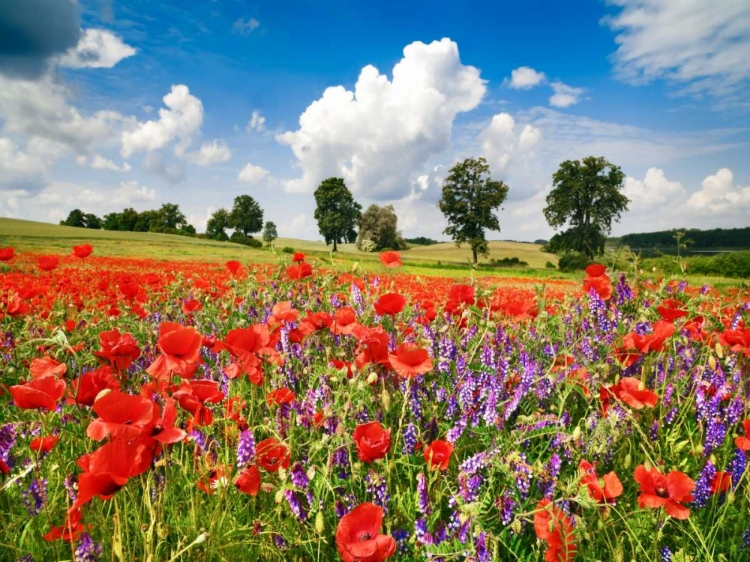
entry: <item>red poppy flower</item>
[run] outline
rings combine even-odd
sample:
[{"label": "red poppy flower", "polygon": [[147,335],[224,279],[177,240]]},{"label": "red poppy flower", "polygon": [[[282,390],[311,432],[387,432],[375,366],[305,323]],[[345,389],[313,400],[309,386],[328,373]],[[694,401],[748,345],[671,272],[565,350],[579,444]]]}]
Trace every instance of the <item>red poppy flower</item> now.
[{"label": "red poppy flower", "polygon": [[69,400],[71,399],[81,405],[92,406],[99,393],[106,389],[115,390],[119,390],[120,386],[113,373],[112,368],[108,365],[103,365],[95,370],[84,374],[72,381],[72,392],[69,396]]},{"label": "red poppy flower", "polygon": [[59,440],[59,436],[55,435],[52,436],[38,437],[32,440],[29,446],[32,451],[39,453],[48,453],[57,444]]},{"label": "red poppy flower", "polygon": [[217,382],[209,379],[203,380],[191,380],[182,382],[177,388],[173,395],[183,409],[189,412],[193,417],[193,423],[200,425],[210,425],[213,421],[213,414],[211,410],[204,405],[209,404],[219,404],[225,397],[224,393],[220,390]]},{"label": "red poppy flower", "polygon": [[241,262],[234,260],[229,260],[231,261],[227,261],[225,265],[230,272],[232,274],[236,274],[239,270],[241,266]]},{"label": "red poppy flower", "polygon": [[333,316],[326,312],[315,312],[317,313],[308,312],[307,316],[300,321],[299,328],[304,335],[308,335],[318,330],[321,330],[330,327],[333,321]]},{"label": "red poppy flower", "polygon": [[75,257],[79,258],[84,259],[91,255],[93,251],[93,247],[89,244],[82,244],[84,245],[73,246],[73,253]]},{"label": "red poppy flower", "polygon": [[750,359],[750,329],[746,328],[738,328],[736,329],[727,329],[719,334],[718,335],[719,343],[730,348],[733,352],[742,352]]},{"label": "red poppy flower", "polygon": [[612,295],[612,287],[610,279],[605,273],[606,269],[604,265],[598,264],[591,264],[586,269],[587,276],[583,282],[585,292],[589,293],[592,288],[599,296],[602,300],[609,300]]},{"label": "red poppy flower", "polygon": [[606,414],[609,404],[611,394],[635,410],[640,410],[646,406],[655,407],[658,403],[659,398],[658,395],[644,387],[639,379],[635,377],[625,377],[620,380],[618,384],[608,387],[602,386],[600,389],[600,396],[603,406],[603,413]]},{"label": "red poppy flower", "polygon": [[58,267],[59,259],[57,256],[44,256],[38,258],[38,266],[40,270],[46,271],[50,271],[55,269]]},{"label": "red poppy flower", "polygon": [[574,542],[574,530],[571,518],[548,499],[543,499],[537,504],[534,516],[534,529],[537,537],[548,545],[545,557],[545,562],[572,562],[575,558],[577,551],[577,547]]},{"label": "red poppy flower", "polygon": [[673,322],[678,319],[688,315],[688,311],[681,308],[682,304],[681,302],[675,299],[667,299],[662,301],[661,305],[657,307],[657,311],[664,320],[669,322]]},{"label": "red poppy flower", "polygon": [[0,262],[4,262],[9,261],[15,257],[15,251],[13,247],[7,247],[3,248],[0,248]]},{"label": "red poppy flower", "polygon": [[750,451],[750,419],[743,420],[743,427],[745,436],[739,436],[735,438],[735,445],[741,450],[746,451]]},{"label": "red poppy flower", "polygon": [[396,541],[390,536],[380,534],[383,516],[382,508],[374,504],[367,502],[359,505],[339,520],[336,532],[336,545],[343,562],[381,562],[394,555],[396,551]]},{"label": "red poppy flower", "polygon": [[195,299],[191,299],[184,301],[181,308],[182,308],[183,313],[188,314],[194,313],[194,312],[202,310],[203,306],[201,302]]},{"label": "red poppy flower", "polygon": [[297,265],[288,267],[286,270],[287,275],[294,280],[300,280],[312,276],[312,267],[309,263],[303,262]]},{"label": "red poppy flower", "polygon": [[336,312],[334,316],[334,320],[331,326],[331,332],[338,335],[351,335],[354,328],[358,325],[356,321],[356,313],[351,307],[341,307]]},{"label": "red poppy flower", "polygon": [[453,449],[452,443],[442,440],[435,440],[424,449],[423,453],[425,461],[430,469],[443,471],[447,470]]},{"label": "red poppy flower", "polygon": [[666,475],[661,474],[656,468],[646,469],[644,465],[639,465],[635,470],[634,477],[639,486],[640,495],[638,497],[638,503],[641,508],[645,507],[656,508],[665,507],[667,514],[677,519],[685,520],[691,515],[689,509],[681,504],[690,502],[694,499],[692,493],[696,483],[685,474],[679,471],[673,471]]},{"label": "red poppy flower", "polygon": [[392,367],[397,373],[403,377],[408,378],[429,372],[433,368],[432,360],[429,356],[427,350],[420,348],[415,344],[411,343],[402,343],[396,350],[396,354],[389,354],[389,360]]},{"label": "red poppy flower", "polygon": [[374,303],[374,307],[377,314],[381,316],[386,315],[395,315],[401,312],[405,306],[406,300],[403,296],[397,293],[389,293],[384,295],[383,295]]},{"label": "red poppy flower", "polygon": [[65,392],[66,386],[64,381],[56,378],[55,376],[48,376],[32,380],[24,384],[11,386],[8,390],[12,396],[16,406],[23,409],[36,409],[38,408],[52,411],[56,409],[57,403]]},{"label": "red poppy flower", "polygon": [[345,361],[343,360],[333,359],[329,362],[334,368],[340,371],[345,371],[346,373],[347,379],[351,379],[353,377],[352,362]]},{"label": "red poppy flower", "polygon": [[624,340],[625,348],[630,349],[637,349],[640,353],[645,354],[653,351],[658,352],[663,350],[665,341],[675,333],[675,326],[670,322],[660,320],[653,325],[653,333],[641,336],[633,332],[625,336]]},{"label": "red poppy flower", "polygon": [[388,350],[389,336],[381,327],[375,328],[371,328],[364,326],[358,325],[353,329],[352,334],[358,339],[357,355],[355,359],[357,367],[361,369],[368,363],[383,365],[390,369],[390,363]]},{"label": "red poppy flower", "polygon": [[88,437],[99,442],[109,435],[114,439],[123,439],[129,441],[134,441],[144,433],[144,429],[152,420],[154,414],[155,404],[147,398],[139,395],[130,395],[117,390],[112,390],[94,402],[92,409],[99,417],[91,422],[87,429]]},{"label": "red poppy flower", "polygon": [[270,472],[275,472],[281,467],[288,468],[290,463],[290,451],[286,446],[274,438],[268,438],[257,444],[255,452],[258,464],[266,470]]},{"label": "red poppy flower", "polygon": [[293,255],[292,261],[295,263],[299,263],[304,262],[306,257],[304,253],[300,252],[295,252]]},{"label": "red poppy flower", "polygon": [[254,465],[241,472],[234,482],[235,487],[241,492],[255,497],[259,493],[261,482],[261,476],[260,471],[256,465]]},{"label": "red poppy flower", "polygon": [[268,356],[272,361],[277,360],[279,354],[271,347],[276,344],[271,341],[271,336],[266,325],[257,324],[247,328],[235,329],[230,331],[223,341],[217,342],[213,348],[217,351],[226,350],[240,362],[232,368],[224,369],[228,377],[233,378],[243,373],[247,374],[252,383],[260,386],[263,382],[263,375],[260,355]]},{"label": "red poppy flower", "polygon": [[616,498],[622,495],[623,491],[623,487],[615,472],[611,472],[603,476],[600,481],[593,466],[587,461],[581,460],[579,464],[579,472],[581,476],[581,483],[587,486],[589,496],[596,501],[600,503],[613,503]]},{"label": "red poppy flower", "polygon": [[67,368],[66,364],[61,363],[50,357],[32,359],[29,369],[33,379],[37,379],[48,376],[62,377],[66,372]]},{"label": "red poppy flower", "polygon": [[269,392],[266,396],[266,399],[269,406],[274,405],[278,405],[291,403],[295,401],[296,399],[294,392],[289,389],[285,387]]},{"label": "red poppy flower", "polygon": [[86,527],[81,522],[83,514],[82,509],[76,509],[67,513],[64,525],[54,526],[43,537],[45,541],[50,542],[61,539],[68,542],[77,541],[80,537]]},{"label": "red poppy flower", "polygon": [[452,286],[449,295],[449,300],[458,304],[473,305],[476,301],[475,294],[475,290],[473,286],[462,284]]},{"label": "red poppy flower", "polygon": [[394,251],[388,251],[380,253],[380,260],[382,264],[386,267],[390,268],[394,268],[402,266],[401,257],[399,253]]},{"label": "red poppy flower", "polygon": [[153,458],[153,449],[142,439],[131,442],[120,439],[116,439],[104,445],[92,453],[84,455],[78,459],[77,464],[84,472],[78,477],[78,496],[69,513],[84,505],[97,496],[102,500],[106,500],[123,487],[129,479],[146,471],[149,467]]},{"label": "red poppy flower", "polygon": [[101,350],[94,352],[94,355],[105,361],[116,370],[121,372],[128,368],[140,355],[140,350],[135,339],[132,334],[128,333],[121,334],[116,328],[110,331],[103,331],[99,333],[99,337]]},{"label": "red poppy flower", "polygon": [[271,315],[266,322],[270,325],[295,322],[299,315],[299,311],[293,310],[291,301],[284,301],[274,305]]},{"label": "red poppy flower", "polygon": [[390,430],[386,430],[378,421],[358,425],[355,429],[353,435],[353,439],[356,445],[359,459],[368,464],[374,461],[385,457],[390,450],[391,442]]},{"label": "red poppy flower", "polygon": [[727,472],[721,471],[717,471],[710,483],[710,489],[712,494],[722,493],[726,492],[731,484],[732,480],[731,475]]},{"label": "red poppy flower", "polygon": [[172,322],[161,322],[159,330],[158,346],[163,353],[147,368],[147,373],[155,378],[163,378],[167,379],[174,375],[179,376],[184,379],[189,379],[193,377],[199,365],[202,361],[200,355],[200,349],[203,339],[200,333],[192,327],[186,327],[180,324]]}]

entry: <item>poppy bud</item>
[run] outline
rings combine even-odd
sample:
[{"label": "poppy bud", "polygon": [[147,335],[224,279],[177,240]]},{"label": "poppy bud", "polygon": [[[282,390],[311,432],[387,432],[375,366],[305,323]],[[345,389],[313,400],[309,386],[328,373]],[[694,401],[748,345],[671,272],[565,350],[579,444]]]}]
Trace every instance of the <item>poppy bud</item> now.
[{"label": "poppy bud", "polygon": [[109,388],[105,388],[99,392],[96,396],[94,402],[102,398],[108,394],[113,390]]},{"label": "poppy bud", "polygon": [[703,454],[704,448],[702,444],[697,444],[694,448],[694,454],[698,456],[700,456]]},{"label": "poppy bud", "polygon": [[390,394],[386,391],[388,390],[383,389],[381,395],[381,402],[385,411],[387,411],[390,409],[391,401]]},{"label": "poppy bud", "polygon": [[632,458],[630,453],[628,453],[625,458],[623,463],[623,467],[624,469],[628,469],[631,466]]},{"label": "poppy bud", "polygon": [[723,359],[724,355],[723,352],[723,348],[719,342],[717,342],[715,347],[716,355],[720,358],[718,359]]},{"label": "poppy bud", "polygon": [[715,358],[712,354],[710,357],[709,355],[708,361],[709,367],[713,370],[717,369],[716,368],[717,363]]},{"label": "poppy bud", "polygon": [[325,529],[324,520],[322,511],[318,511],[315,518],[315,529],[318,534],[322,535]]},{"label": "poppy bud", "polygon": [[373,372],[372,372],[368,375],[367,379],[367,383],[371,385],[372,385],[378,382],[378,377],[377,373]]},{"label": "poppy bud", "polygon": [[196,545],[204,543],[207,539],[208,539],[209,535],[208,533],[204,532],[203,531],[192,543]]},{"label": "poppy bud", "polygon": [[275,497],[275,504],[279,504],[283,501],[284,497],[284,490],[280,489],[276,492]]},{"label": "poppy bud", "polygon": [[577,441],[580,439],[581,435],[581,431],[580,426],[576,426],[573,431],[572,436],[573,440]]}]

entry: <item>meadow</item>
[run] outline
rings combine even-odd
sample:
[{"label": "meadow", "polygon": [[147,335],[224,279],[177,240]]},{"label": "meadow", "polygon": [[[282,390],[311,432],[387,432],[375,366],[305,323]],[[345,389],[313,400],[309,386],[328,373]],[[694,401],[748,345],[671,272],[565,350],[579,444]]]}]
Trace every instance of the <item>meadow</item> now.
[{"label": "meadow", "polygon": [[[18,234],[17,223],[1,234],[0,319],[0,560],[412,560],[635,560],[674,561],[744,560],[750,555],[750,489],[747,453],[750,448],[750,293],[738,284],[713,287],[669,276],[658,280],[594,265],[584,273],[542,278],[529,271],[498,274],[406,267],[411,251],[376,255],[372,259],[331,261],[326,255],[278,254],[194,239],[65,229]],[[70,244],[83,235],[92,246]]]}]

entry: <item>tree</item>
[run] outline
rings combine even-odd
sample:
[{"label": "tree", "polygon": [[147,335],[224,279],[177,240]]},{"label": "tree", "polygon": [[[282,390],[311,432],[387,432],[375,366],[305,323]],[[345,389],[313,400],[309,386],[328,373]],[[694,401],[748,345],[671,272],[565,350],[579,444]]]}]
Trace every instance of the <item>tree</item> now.
[{"label": "tree", "polygon": [[225,231],[229,226],[230,221],[229,216],[229,211],[223,208],[220,208],[212,214],[207,222],[206,233],[211,239],[224,241],[228,239],[228,237]]},{"label": "tree", "polygon": [[104,215],[103,220],[103,227],[105,230],[114,231],[121,230],[120,225],[121,213],[114,212]]},{"label": "tree", "polygon": [[443,232],[451,236],[459,247],[464,243],[470,244],[473,256],[473,263],[477,263],[479,253],[487,255],[489,252],[484,230],[500,231],[500,225],[494,211],[500,208],[507,196],[509,188],[505,183],[491,179],[489,167],[485,159],[481,157],[477,159],[469,158],[456,164],[451,168],[442,188],[442,195],[438,205],[450,225]]},{"label": "tree", "polygon": [[94,214],[88,213],[84,215],[85,226],[87,229],[91,229],[100,230],[102,227],[102,220]]},{"label": "tree", "polygon": [[263,239],[269,247],[278,237],[277,227],[274,222],[268,221],[265,225],[263,232]]},{"label": "tree", "polygon": [[[140,214],[134,208],[125,208],[119,215],[119,221],[118,219],[119,226],[118,230],[123,231],[137,231],[136,226],[141,220]],[[145,231],[149,231],[149,227],[147,223]],[[148,213],[153,213],[153,211],[145,211]]]},{"label": "tree", "polygon": [[357,235],[356,228],[359,224],[361,217],[361,205],[355,202],[351,193],[341,178],[328,178],[321,183],[314,193],[316,204],[314,216],[318,223],[319,231],[327,244],[333,243],[333,252],[338,251],[337,244],[343,241],[349,243],[355,242]]},{"label": "tree", "polygon": [[79,209],[73,209],[68,216],[64,221],[60,221],[60,225],[83,228],[86,226],[84,213]]},{"label": "tree", "polygon": [[149,210],[138,213],[137,218],[133,226],[132,231],[141,232],[157,231],[160,220],[158,211],[152,210]]},{"label": "tree", "polygon": [[229,215],[229,226],[240,232],[246,237],[253,233],[261,231],[263,227],[263,211],[257,202],[250,195],[240,195],[234,199],[234,204],[232,210]]},{"label": "tree", "polygon": [[170,203],[165,203],[157,212],[156,210],[157,216],[156,224],[152,223],[150,229],[158,231],[167,230],[176,230],[184,227],[188,225],[186,217],[179,209],[179,205]]},{"label": "tree", "polygon": [[548,250],[557,253],[572,251],[577,251],[592,259],[597,255],[603,253],[606,236],[610,231],[612,221],[619,221],[621,214],[627,210],[630,200],[620,192],[623,186],[624,175],[620,169],[603,158],[590,156],[580,161],[564,161],[553,176],[553,189],[546,198],[545,217],[550,226],[557,229],[569,224],[568,229],[553,236],[547,246]]},{"label": "tree", "polygon": [[369,240],[373,242],[372,251],[379,251],[384,249],[401,250],[407,247],[397,228],[397,216],[393,206],[389,205],[381,207],[377,205],[373,204],[362,214],[360,222],[359,233],[357,240],[357,248],[362,250],[362,244],[365,240]]}]

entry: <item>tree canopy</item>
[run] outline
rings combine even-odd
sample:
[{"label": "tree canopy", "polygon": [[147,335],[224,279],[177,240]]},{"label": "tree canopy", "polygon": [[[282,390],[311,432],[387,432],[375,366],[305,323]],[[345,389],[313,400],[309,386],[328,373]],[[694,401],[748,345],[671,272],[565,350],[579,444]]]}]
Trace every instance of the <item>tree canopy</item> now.
[{"label": "tree canopy", "polygon": [[60,221],[60,225],[91,229],[95,229],[97,230],[102,228],[103,224],[102,220],[97,216],[90,213],[85,213],[79,209],[73,209],[65,220]]},{"label": "tree canopy", "polygon": [[263,239],[267,245],[271,245],[278,237],[277,227],[273,221],[267,221],[264,227],[263,234]]},{"label": "tree canopy", "polygon": [[505,183],[491,179],[489,166],[484,158],[469,158],[456,164],[451,168],[442,188],[442,196],[438,205],[450,225],[443,232],[452,237],[458,246],[464,243],[470,244],[474,263],[477,263],[479,253],[488,254],[488,247],[485,236],[485,230],[500,231],[499,221],[494,211],[501,207],[507,196],[509,188]]},{"label": "tree canopy", "polygon": [[372,251],[380,251],[385,249],[398,250],[406,249],[406,245],[398,230],[397,223],[397,216],[393,206],[389,205],[381,207],[373,203],[362,215],[360,220],[359,233],[357,240],[357,248],[362,250],[364,241],[368,240],[372,241]]},{"label": "tree canopy", "polygon": [[328,178],[321,183],[314,193],[316,204],[314,216],[318,223],[319,231],[325,240],[326,244],[333,244],[333,252],[338,251],[337,244],[343,242],[352,243],[356,241],[357,235],[356,229],[359,225],[361,217],[361,205],[357,203],[341,178]]},{"label": "tree canopy", "polygon": [[212,214],[207,222],[206,229],[206,235],[210,238],[216,240],[225,241],[229,238],[225,230],[230,227],[230,219],[229,210],[222,208],[220,208]]},{"label": "tree canopy", "polygon": [[254,233],[260,232],[263,228],[263,210],[254,198],[248,195],[240,195],[234,199],[234,204],[229,216],[229,226],[240,232],[246,237]]},{"label": "tree canopy", "polygon": [[610,232],[612,221],[619,221],[622,213],[627,210],[629,199],[620,192],[623,186],[624,175],[620,168],[601,157],[590,156],[580,160],[563,162],[553,176],[553,189],[546,198],[545,217],[550,226],[557,229],[570,225],[565,231],[555,234],[547,245],[548,252],[560,253],[570,251],[577,251],[591,258],[603,252],[606,239],[606,234]]}]

